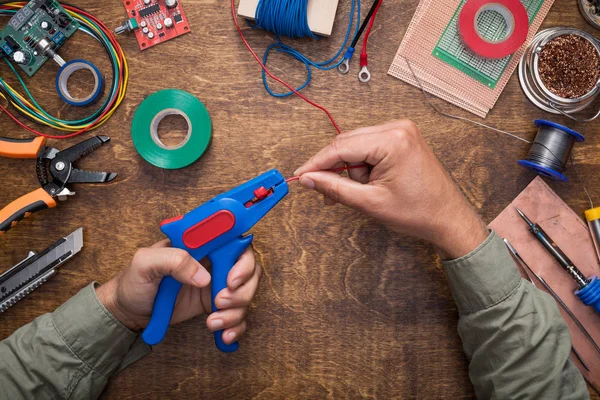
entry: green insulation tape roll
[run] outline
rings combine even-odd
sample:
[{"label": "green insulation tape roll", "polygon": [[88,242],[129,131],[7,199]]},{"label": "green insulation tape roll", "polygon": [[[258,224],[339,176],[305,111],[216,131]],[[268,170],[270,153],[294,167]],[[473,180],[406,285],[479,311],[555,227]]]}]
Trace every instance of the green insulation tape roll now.
[{"label": "green insulation tape roll", "polygon": [[[139,106],[134,115],[132,123],[132,140],[137,151],[147,162],[158,167],[166,169],[176,169],[186,167],[200,158],[205,152],[210,144],[212,127],[209,113],[201,101],[191,94],[182,90],[166,89],[154,93],[145,99]],[[175,146],[168,146],[163,143],[158,136],[158,126],[161,120],[169,115],[180,115],[187,121],[188,131],[185,139],[179,144]]]}]

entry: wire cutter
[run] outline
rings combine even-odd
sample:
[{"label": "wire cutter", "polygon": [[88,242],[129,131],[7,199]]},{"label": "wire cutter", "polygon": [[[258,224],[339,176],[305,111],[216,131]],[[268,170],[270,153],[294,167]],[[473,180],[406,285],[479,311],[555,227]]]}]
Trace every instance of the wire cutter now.
[{"label": "wire cutter", "polygon": [[[271,170],[225,193],[221,194],[186,214],[167,219],[161,223],[161,229],[169,238],[173,247],[186,250],[194,259],[199,260],[207,256],[212,263],[211,295],[213,312],[217,311],[214,301],[217,294],[227,286],[227,277],[230,270],[253,240],[253,234],[243,235],[249,230],[262,218],[284,197],[288,194],[288,186],[284,177],[276,170]],[[178,294],[182,284],[169,275],[162,279],[155,301],[150,321],[142,334],[143,340],[150,345],[155,345],[163,339],[168,329]],[[238,349],[238,342],[227,345],[222,340],[222,330],[215,332],[215,342],[218,349],[224,352],[232,352]]]},{"label": "wire cutter", "polygon": [[73,163],[110,140],[109,136],[95,136],[61,151],[51,147],[45,146],[45,137],[39,137],[28,139],[13,139],[0,137],[0,156],[11,158],[37,158],[36,167],[37,178],[41,185],[40,188],[18,198],[0,210],[0,235],[16,225],[19,221],[35,212],[48,208],[52,208],[56,206],[55,198],[66,200],[67,196],[76,194],[67,188],[67,184],[78,183],[101,183],[110,182],[116,177],[117,173],[96,172],[81,170],[74,167]]}]

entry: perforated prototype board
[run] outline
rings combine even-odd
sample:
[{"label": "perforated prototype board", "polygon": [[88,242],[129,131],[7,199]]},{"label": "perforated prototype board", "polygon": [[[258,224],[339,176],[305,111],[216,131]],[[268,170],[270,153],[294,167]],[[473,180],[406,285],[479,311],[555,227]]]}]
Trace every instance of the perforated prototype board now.
[{"label": "perforated prototype board", "polygon": [[[465,47],[461,40],[458,28],[458,20],[460,12],[467,0],[462,0],[432,53],[436,57],[472,77],[491,88],[495,88],[512,56],[499,59],[488,59],[478,56]],[[499,13],[483,12],[478,16],[477,21],[478,30],[484,38],[491,41],[501,39],[505,36],[506,28],[506,22]],[[527,11],[530,25],[533,21],[544,1],[545,0],[521,0]]]},{"label": "perforated prototype board", "polygon": [[[177,0],[175,7],[169,8],[165,5],[165,0],[152,0],[149,4],[145,4],[143,0],[124,0],[124,5],[127,11],[129,18],[135,18],[139,27],[135,32],[136,37],[138,41],[140,49],[144,50],[161,43],[190,32],[189,24],[180,2]],[[172,27],[167,27],[165,22],[169,18],[172,22]],[[143,29],[147,27],[147,32]]]},{"label": "perforated prototype board", "polygon": [[49,59],[40,53],[34,48],[41,39],[45,39],[54,46],[55,51],[78,29],[79,23],[70,17],[64,8],[56,0],[32,0],[21,9],[9,20],[8,24],[0,33],[0,48],[14,62],[15,53],[24,58],[24,62],[18,64],[30,77]]}]

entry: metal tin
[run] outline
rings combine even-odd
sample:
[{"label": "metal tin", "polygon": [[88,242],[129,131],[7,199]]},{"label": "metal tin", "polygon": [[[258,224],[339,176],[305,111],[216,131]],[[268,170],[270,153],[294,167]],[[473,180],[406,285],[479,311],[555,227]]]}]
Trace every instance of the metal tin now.
[{"label": "metal tin", "polygon": [[[539,58],[540,53],[546,44],[555,38],[560,36],[573,34],[582,37],[591,43],[600,57],[600,44],[596,38],[584,31],[575,28],[557,27],[541,30],[535,36],[527,48],[520,61],[519,66],[519,81],[524,92],[530,101],[538,107],[545,111],[556,114],[562,114],[577,119],[570,115],[582,110],[590,105],[600,92],[600,77],[596,84],[589,92],[582,96],[570,99],[561,97],[556,95],[546,88],[541,79],[538,68]],[[596,118],[599,115],[595,115],[592,119]]]},{"label": "metal tin", "polygon": [[600,30],[600,16],[595,14],[595,7],[587,0],[578,0],[579,9],[582,15],[586,20],[589,23],[596,28]]}]

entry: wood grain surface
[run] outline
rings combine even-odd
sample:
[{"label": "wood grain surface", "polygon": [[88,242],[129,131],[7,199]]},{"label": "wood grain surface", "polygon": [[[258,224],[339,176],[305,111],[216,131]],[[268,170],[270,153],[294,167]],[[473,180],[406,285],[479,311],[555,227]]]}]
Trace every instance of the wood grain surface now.
[{"label": "wood grain surface", "polygon": [[[393,233],[383,226],[341,206],[325,207],[320,197],[292,183],[290,195],[254,228],[254,247],[265,273],[249,317],[249,329],[235,355],[217,352],[202,317],[171,328],[163,344],[156,346],[153,353],[113,378],[103,397],[107,399],[236,399],[473,398],[473,391],[468,376],[468,365],[457,334],[457,312],[438,259],[429,244]],[[0,239],[0,271],[20,261],[31,250],[40,250],[79,227],[84,227],[85,244],[82,252],[63,266],[56,277],[0,316],[0,340],[43,313],[52,311],[91,281],[105,282],[129,262],[136,249],[163,239],[158,222],[168,217],[186,212],[214,196],[273,167],[287,175],[329,142],[336,132],[324,114],[297,98],[274,99],[263,90],[259,68],[236,35],[227,0],[182,0],[193,32],[140,53],[133,34],[118,37],[128,57],[131,74],[127,98],[110,121],[95,133],[111,136],[112,141],[81,162],[83,168],[113,171],[120,174],[112,184],[75,186],[77,194],[54,209],[32,216]],[[367,84],[358,82],[358,56],[353,60],[350,75],[317,71],[305,94],[329,108],[344,131],[400,118],[412,118],[471,202],[489,223],[535,176],[515,163],[527,153],[529,145],[485,129],[445,118],[433,112],[416,89],[386,74],[417,4],[417,0],[389,0],[383,4],[372,33],[369,48],[369,67],[374,78]],[[214,129],[212,147],[200,161],[180,171],[161,170],[143,161],[132,145],[129,124],[137,106],[147,95],[164,88],[186,89],[203,101],[211,115]],[[598,123],[576,124],[540,111],[527,101],[514,75],[485,123],[534,138],[533,118],[548,118],[581,131],[587,138],[574,152],[578,168],[594,199],[600,202],[599,178],[596,167],[600,161]],[[38,187],[33,160],[1,159],[2,183],[0,205]],[[52,114],[73,118],[82,112],[60,102],[53,86],[57,66],[50,61],[28,83],[32,92]],[[295,41],[294,45],[321,61],[335,52],[344,34],[350,0],[341,2],[331,39]],[[60,52],[65,59],[85,58],[108,72],[106,56],[94,40],[80,32]],[[575,0],[557,0],[543,27],[560,25],[575,26],[597,34],[580,16]],[[114,28],[126,18],[119,0],[75,1]],[[553,189],[579,214],[589,207],[580,184],[571,168],[569,183],[550,182]],[[270,60],[272,71],[298,85],[304,78],[302,66],[276,54]],[[246,36],[260,54],[273,40],[271,35],[245,27]],[[0,134],[15,138],[29,135],[0,114]],[[0,62],[0,76],[16,83],[5,64]],[[49,142],[60,149],[82,138]],[[472,117],[437,99],[444,110]],[[371,2],[363,2],[364,13]]]}]

